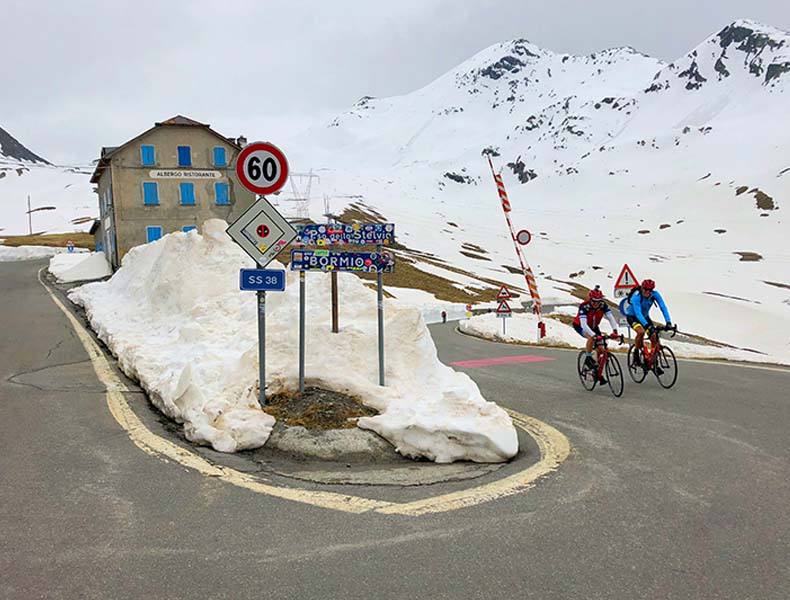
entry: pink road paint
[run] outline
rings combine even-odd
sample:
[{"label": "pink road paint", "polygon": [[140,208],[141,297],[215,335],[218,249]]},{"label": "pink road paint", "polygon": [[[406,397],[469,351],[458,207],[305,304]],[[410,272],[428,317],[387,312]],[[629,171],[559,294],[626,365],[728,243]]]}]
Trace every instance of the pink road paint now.
[{"label": "pink road paint", "polygon": [[490,366],[520,363],[530,363],[557,360],[546,356],[528,355],[522,355],[520,356],[509,356],[486,359],[480,359],[461,361],[452,363],[453,366],[468,368],[478,368]]}]

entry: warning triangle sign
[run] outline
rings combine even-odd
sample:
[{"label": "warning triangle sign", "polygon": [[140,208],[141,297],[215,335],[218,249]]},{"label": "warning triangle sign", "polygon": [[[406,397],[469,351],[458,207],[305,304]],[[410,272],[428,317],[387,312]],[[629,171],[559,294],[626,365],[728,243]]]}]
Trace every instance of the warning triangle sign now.
[{"label": "warning triangle sign", "polygon": [[498,307],[496,311],[499,314],[506,313],[510,313],[512,312],[510,307],[505,299],[502,299],[500,302]]},{"label": "warning triangle sign", "polygon": [[636,287],[639,285],[636,277],[633,272],[627,264],[624,265],[614,286],[615,289],[632,288]]},{"label": "warning triangle sign", "polygon": [[502,300],[511,299],[512,297],[511,293],[509,291],[506,286],[507,285],[502,285],[500,289],[496,298],[498,300]]}]

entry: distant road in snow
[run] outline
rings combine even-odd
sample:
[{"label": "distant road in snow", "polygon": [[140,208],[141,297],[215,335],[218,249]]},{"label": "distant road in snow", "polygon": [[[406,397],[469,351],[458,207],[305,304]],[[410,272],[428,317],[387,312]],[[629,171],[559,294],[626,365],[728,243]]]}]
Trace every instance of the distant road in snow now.
[{"label": "distant road in snow", "polygon": [[[790,549],[790,403],[786,395],[790,372],[682,362],[677,387],[665,391],[649,378],[640,388],[627,380],[624,397],[615,400],[607,391],[584,392],[575,374],[575,353],[496,344],[456,334],[453,323],[431,327],[444,363],[532,355],[547,359],[530,362],[489,361],[487,366],[466,369],[488,398],[549,423],[570,438],[574,452],[558,471],[528,491],[471,508],[420,517],[342,513],[258,494],[155,458],[138,449],[112,417],[88,356],[65,317],[35,278],[44,261],[0,264],[0,475],[0,597],[5,598],[436,598],[735,598],[786,599],[790,593],[790,575],[786,559]],[[439,484],[423,489],[386,489],[354,486],[353,494],[372,498],[413,497],[459,489],[470,482]],[[133,391],[126,398],[142,414],[148,410],[143,395]],[[245,461],[231,456],[240,469]]]}]

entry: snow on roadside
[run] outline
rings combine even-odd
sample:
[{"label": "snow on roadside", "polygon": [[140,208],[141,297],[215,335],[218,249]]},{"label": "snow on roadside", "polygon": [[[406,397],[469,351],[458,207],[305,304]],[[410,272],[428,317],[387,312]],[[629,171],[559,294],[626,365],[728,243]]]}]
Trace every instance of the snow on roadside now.
[{"label": "snow on roadside", "polygon": [[111,275],[112,271],[103,252],[94,252],[89,254],[85,253],[63,253],[53,256],[49,265],[49,271],[60,282],[70,282],[100,279]]},{"label": "snow on roadside", "polygon": [[[252,266],[248,257],[226,236],[224,221],[214,220],[204,223],[203,234],[175,232],[155,242],[132,249],[124,258],[122,268],[108,281],[88,284],[70,292],[70,299],[84,307],[94,329],[118,358],[122,370],[139,380],[157,406],[170,417],[183,424],[186,437],[226,453],[260,446],[267,441],[275,419],[259,409],[257,402],[258,353],[255,294],[238,291],[238,269]],[[311,272],[307,277],[306,336],[306,383],[355,395],[381,414],[359,420],[359,426],[384,436],[405,456],[422,456],[441,463],[462,460],[493,462],[507,460],[518,451],[517,435],[507,412],[483,398],[473,380],[441,363],[420,311],[385,300],[385,326],[386,388],[378,387],[376,295],[356,276],[340,273],[340,334],[330,334],[329,275]],[[269,394],[298,388],[298,276],[289,271],[287,291],[267,295],[267,387]]]},{"label": "snow on roadside", "polygon": [[[501,342],[551,346],[569,346],[573,348],[584,348],[584,339],[571,327],[551,318],[544,318],[548,334],[541,340],[537,342],[537,316],[527,313],[513,313],[513,317],[507,319],[506,335],[502,334],[502,321],[494,314],[484,314],[460,321],[459,327],[462,332]],[[772,362],[782,364],[790,364],[781,357],[744,350],[683,342],[670,338],[665,340],[678,358],[694,358],[723,359],[754,362]],[[605,333],[609,331],[607,322],[601,329]],[[626,331],[621,327],[619,332],[626,335]],[[616,341],[610,348],[618,348]]]},{"label": "snow on roadside", "polygon": [[[42,246],[20,246],[16,247],[0,245],[0,262],[7,262],[31,260],[47,259],[59,254],[68,252],[65,248]],[[85,252],[81,249],[74,249],[78,252]]]}]

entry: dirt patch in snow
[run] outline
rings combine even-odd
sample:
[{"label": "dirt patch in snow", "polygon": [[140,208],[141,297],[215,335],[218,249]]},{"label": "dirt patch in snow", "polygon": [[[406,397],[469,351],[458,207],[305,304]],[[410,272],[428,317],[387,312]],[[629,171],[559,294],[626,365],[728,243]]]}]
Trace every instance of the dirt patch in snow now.
[{"label": "dirt patch in snow", "polygon": [[790,285],[788,284],[777,282],[768,281],[764,281],[762,282],[768,285],[780,288],[790,290]]},{"label": "dirt patch in snow", "polygon": [[733,253],[740,256],[740,262],[755,262],[763,260],[763,256],[758,253],[754,252],[735,252]]},{"label": "dirt patch in snow", "polygon": [[289,392],[277,394],[268,399],[264,411],[289,426],[301,426],[307,429],[315,429],[322,430],[355,428],[358,417],[378,415],[377,411],[360,403],[357,399],[341,393],[313,387],[305,388],[305,394],[300,396],[297,392]]}]

